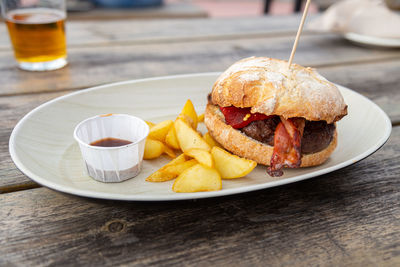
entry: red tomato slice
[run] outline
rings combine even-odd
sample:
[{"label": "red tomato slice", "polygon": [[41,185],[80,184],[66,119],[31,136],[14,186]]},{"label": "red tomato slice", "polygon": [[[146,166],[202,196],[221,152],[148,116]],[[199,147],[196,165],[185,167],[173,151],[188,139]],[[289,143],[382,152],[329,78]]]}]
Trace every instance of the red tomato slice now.
[{"label": "red tomato slice", "polygon": [[[238,129],[242,128],[246,126],[253,121],[260,120],[264,120],[269,118],[273,116],[268,116],[264,114],[258,113],[252,113],[250,112],[251,108],[239,108],[232,106],[228,107],[220,107],[220,109],[224,116],[227,124],[232,126],[233,128]],[[246,120],[244,119],[247,118]]]}]

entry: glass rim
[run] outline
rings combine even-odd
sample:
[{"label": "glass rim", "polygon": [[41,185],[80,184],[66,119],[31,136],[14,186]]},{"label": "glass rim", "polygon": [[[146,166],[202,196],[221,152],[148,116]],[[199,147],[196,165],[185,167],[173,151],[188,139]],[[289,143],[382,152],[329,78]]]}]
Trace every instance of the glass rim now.
[{"label": "glass rim", "polygon": [[[0,0],[0,3],[1,13],[4,18],[7,19],[6,14],[13,10],[21,10],[47,8],[51,9],[58,10],[64,13],[65,16],[64,19],[67,17],[66,0],[48,0],[44,1],[38,0],[38,2],[29,4],[25,4],[22,6],[19,4],[23,1],[21,0]],[[8,6],[9,4],[13,4],[13,6]]]}]

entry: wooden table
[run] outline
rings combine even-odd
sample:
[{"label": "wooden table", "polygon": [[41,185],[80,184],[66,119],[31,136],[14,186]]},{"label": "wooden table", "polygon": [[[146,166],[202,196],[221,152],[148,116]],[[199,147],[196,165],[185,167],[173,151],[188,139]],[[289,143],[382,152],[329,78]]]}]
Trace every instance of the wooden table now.
[{"label": "wooden table", "polygon": [[[110,8],[90,7],[90,2],[88,7],[86,11],[84,7],[82,8],[84,11],[68,12],[68,20],[104,20],[127,19],[148,19],[193,18],[204,18],[209,16],[204,9],[189,2],[178,2],[165,4],[157,6],[130,8]],[[77,4],[84,5],[84,1]]]},{"label": "wooden table", "polygon": [[68,25],[69,66],[58,71],[38,73],[25,72],[16,68],[4,25],[0,27],[0,180],[0,236],[0,266],[52,265],[72,265],[111,266],[123,264],[150,265],[186,265],[249,266],[253,265],[302,266],[317,265],[340,266],[400,266],[400,126],[400,51],[367,48],[354,45],[334,34],[321,34],[305,31],[301,39],[295,59],[297,63],[318,68],[320,72],[332,81],[353,89],[373,100],[387,112],[394,126],[390,139],[379,151],[361,162],[329,174],[294,184],[238,195],[193,201],[149,203],[108,201],[84,198],[60,193],[37,185],[15,168],[8,152],[8,140],[13,127],[31,109],[53,98],[95,85],[130,79],[173,74],[222,71],[238,59],[254,55],[288,59],[300,16],[274,17],[232,19],[214,19],[130,21],[71,21]]}]

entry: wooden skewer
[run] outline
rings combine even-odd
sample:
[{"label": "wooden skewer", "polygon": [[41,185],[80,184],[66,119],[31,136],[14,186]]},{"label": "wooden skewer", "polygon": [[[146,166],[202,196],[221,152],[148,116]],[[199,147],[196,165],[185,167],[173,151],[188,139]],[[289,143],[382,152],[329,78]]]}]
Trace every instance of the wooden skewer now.
[{"label": "wooden skewer", "polygon": [[298,42],[300,38],[301,33],[303,28],[306,17],[308,13],[309,6],[311,2],[311,0],[307,0],[304,11],[302,17],[297,33],[294,44],[292,50],[289,60],[289,64],[288,67],[290,68],[291,65],[297,48]]}]

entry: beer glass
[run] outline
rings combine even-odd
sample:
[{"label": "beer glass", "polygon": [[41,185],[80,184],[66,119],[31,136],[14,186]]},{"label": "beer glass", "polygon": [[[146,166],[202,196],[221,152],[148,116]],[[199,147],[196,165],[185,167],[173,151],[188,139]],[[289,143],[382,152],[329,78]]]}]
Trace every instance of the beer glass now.
[{"label": "beer glass", "polygon": [[0,0],[1,6],[2,14],[6,21],[16,60],[21,69],[32,71],[42,71],[53,70],[61,68],[67,64],[67,59],[65,29],[66,10],[65,5],[65,0]]}]

